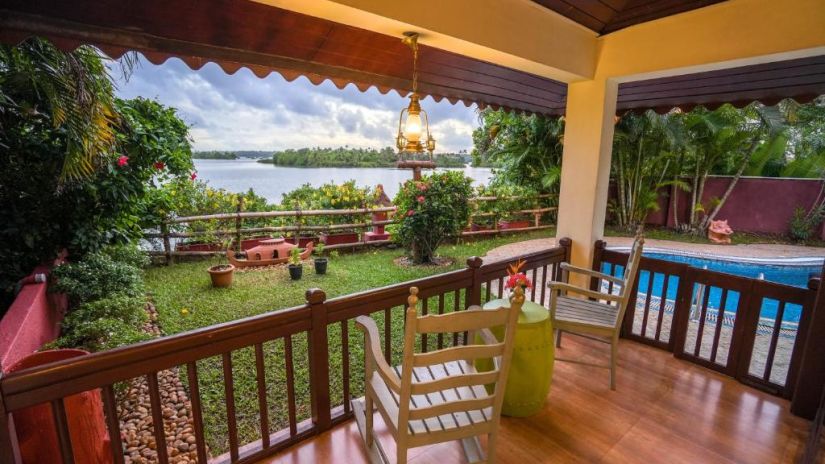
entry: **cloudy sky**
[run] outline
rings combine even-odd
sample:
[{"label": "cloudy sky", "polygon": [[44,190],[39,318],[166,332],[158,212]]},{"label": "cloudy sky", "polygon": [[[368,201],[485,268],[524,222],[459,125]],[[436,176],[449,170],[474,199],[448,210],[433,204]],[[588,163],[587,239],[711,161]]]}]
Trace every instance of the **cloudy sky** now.
[{"label": "cloudy sky", "polygon": [[[408,101],[394,92],[383,95],[373,88],[363,93],[351,84],[341,91],[328,81],[316,87],[303,76],[289,83],[276,72],[261,80],[245,68],[231,76],[212,62],[195,72],[180,60],[174,58],[159,66],[142,59],[128,81],[118,80],[118,95],[124,98],[147,97],[178,109],[183,119],[190,125],[195,150],[274,150],[312,146],[335,147],[343,145],[378,148],[394,145],[398,114]],[[472,148],[471,132],[477,123],[475,106],[467,108],[461,103],[453,105],[445,100],[438,104],[428,97],[421,104],[430,116],[432,132],[437,141],[437,152],[452,152]]]}]

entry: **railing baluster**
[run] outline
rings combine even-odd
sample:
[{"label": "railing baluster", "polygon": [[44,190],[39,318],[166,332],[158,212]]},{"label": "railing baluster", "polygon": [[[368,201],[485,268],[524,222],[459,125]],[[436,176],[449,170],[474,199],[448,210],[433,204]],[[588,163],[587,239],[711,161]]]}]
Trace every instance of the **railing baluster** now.
[{"label": "railing baluster", "polygon": [[[6,410],[2,397],[0,396],[0,462],[12,464],[20,464],[22,462],[16,430],[12,414]],[[0,372],[0,380],[3,376]]]},{"label": "railing baluster", "polygon": [[718,348],[721,336],[721,329],[723,325],[724,321],[724,310],[726,303],[728,293],[728,289],[722,289],[722,293],[719,306],[717,317],[713,342],[711,354],[710,358],[712,362],[716,362]]},{"label": "railing baluster", "polygon": [[350,397],[350,384],[349,365],[350,357],[348,339],[348,320],[343,320],[341,323],[341,346],[342,366],[343,390],[344,412],[348,414],[351,410]]},{"label": "railing baluster", "polygon": [[536,289],[537,285],[537,268],[533,268],[532,271],[532,277],[531,281],[533,282],[533,285],[531,290],[530,301],[535,302]]},{"label": "railing baluster", "polygon": [[232,370],[232,365],[231,352],[227,352],[222,355],[223,376],[227,416],[227,423],[229,439],[230,456],[233,463],[239,459],[237,430],[237,423],[234,392],[234,382]]},{"label": "railing baluster", "polygon": [[195,362],[191,362],[187,364],[187,376],[188,380],[194,430],[196,437],[196,448],[199,463],[207,463],[206,445],[205,443],[202,411],[197,370],[197,366]]},{"label": "railing baluster", "polygon": [[[391,358],[392,354],[391,336],[392,312],[392,308],[388,308],[383,312],[385,312],[384,329],[384,351],[385,359],[388,364],[392,364]],[[403,309],[401,314],[404,314]]]},{"label": "railing baluster", "polygon": [[[438,315],[444,314],[444,293],[438,295]],[[437,336],[437,341],[438,349],[442,349],[444,346],[443,333],[439,332]]]},{"label": "railing baluster", "polygon": [[116,406],[116,399],[113,387],[110,383],[102,388],[104,408],[106,419],[107,429],[109,434],[111,451],[112,451],[113,459],[115,464],[124,464],[124,457],[119,422]]},{"label": "railing baluster", "polygon": [[[649,316],[649,312],[651,300],[653,283],[655,275],[651,270],[648,274],[648,280],[646,294],[646,299],[643,311],[643,318],[640,335],[643,337],[647,337],[647,325]],[[636,308],[634,306],[633,310],[635,315]]]},{"label": "railing baluster", "polygon": [[770,382],[770,376],[778,343],[778,339],[781,329],[781,322],[784,316],[784,312],[786,303],[784,300],[779,302],[779,308],[778,308],[769,347],[768,356],[767,354],[765,369],[763,378],[766,382]]},{"label": "railing baluster", "polygon": [[262,342],[255,344],[255,350],[258,403],[262,444],[263,448],[268,448],[270,445],[270,437],[268,409],[267,395],[265,373],[265,368]]},{"label": "railing baluster", "polygon": [[292,345],[292,335],[284,336],[285,365],[287,389],[288,411],[290,436],[295,436],[297,432],[296,405],[294,378],[293,352]]},{"label": "railing baluster", "polygon": [[661,332],[663,321],[664,314],[666,310],[667,293],[670,277],[671,276],[667,274],[663,274],[664,279],[662,292],[660,297],[659,306],[659,312],[658,316],[656,329],[655,340],[661,341]]},{"label": "railing baluster", "polygon": [[70,434],[68,427],[68,423],[65,409],[64,398],[59,398],[51,402],[52,411],[62,460],[63,464],[75,464]]},{"label": "railing baluster", "polygon": [[501,277],[498,280],[498,297],[499,299],[503,298],[504,286],[504,279],[505,278]]},{"label": "railing baluster", "polygon": [[700,311],[700,317],[697,334],[696,340],[696,344],[694,350],[694,356],[698,358],[700,353],[703,337],[704,327],[707,314],[708,307],[709,301],[709,296],[711,292],[711,286],[705,286],[705,292]]},{"label": "railing baluster", "polygon": [[548,266],[546,264],[542,269],[542,278],[540,296],[540,303],[543,307],[546,303],[546,298],[545,300],[546,295],[547,281]]},{"label": "railing baluster", "polygon": [[150,400],[153,422],[152,426],[156,444],[156,449],[158,460],[161,464],[168,464],[168,454],[166,443],[164,422],[162,412],[162,407],[159,392],[157,373],[156,371],[146,375],[149,388]]},{"label": "railing baluster", "polygon": [[485,301],[490,301],[491,299],[491,294],[492,280],[486,283],[486,292]]}]

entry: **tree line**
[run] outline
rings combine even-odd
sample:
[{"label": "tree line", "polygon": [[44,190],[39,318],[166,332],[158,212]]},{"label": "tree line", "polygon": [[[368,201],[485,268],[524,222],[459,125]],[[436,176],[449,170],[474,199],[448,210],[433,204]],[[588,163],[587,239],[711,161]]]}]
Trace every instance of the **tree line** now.
[{"label": "tree line", "polygon": [[[271,159],[263,159],[258,162],[269,163],[281,166],[306,167],[358,167],[365,168],[394,167],[398,159],[396,151],[388,146],[379,150],[371,148],[357,148],[346,146],[334,148],[315,147],[311,148],[290,149],[274,152]],[[469,160],[469,155],[462,153],[442,153],[434,155],[435,164],[440,167],[463,167]]]}]

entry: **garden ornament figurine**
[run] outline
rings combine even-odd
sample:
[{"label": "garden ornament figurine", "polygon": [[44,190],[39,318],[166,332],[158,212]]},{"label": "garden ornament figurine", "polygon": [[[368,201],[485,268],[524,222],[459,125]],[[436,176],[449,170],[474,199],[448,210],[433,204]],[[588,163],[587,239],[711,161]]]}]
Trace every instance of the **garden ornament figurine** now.
[{"label": "garden ornament figurine", "polygon": [[708,239],[715,244],[730,244],[731,240],[730,236],[732,235],[733,231],[728,224],[728,220],[716,220],[711,222],[708,228]]}]

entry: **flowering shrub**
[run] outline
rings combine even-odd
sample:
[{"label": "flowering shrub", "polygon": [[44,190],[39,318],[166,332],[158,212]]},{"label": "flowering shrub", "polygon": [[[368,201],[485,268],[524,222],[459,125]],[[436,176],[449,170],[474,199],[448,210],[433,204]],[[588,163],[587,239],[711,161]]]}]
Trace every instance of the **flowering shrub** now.
[{"label": "flowering shrub", "polygon": [[[358,209],[375,205],[375,193],[368,187],[361,188],[357,186],[353,179],[342,184],[326,183],[319,187],[313,187],[309,184],[305,184],[297,189],[283,195],[282,205],[283,209],[300,209],[304,210],[315,209]],[[322,225],[347,224],[358,222],[362,216],[346,215],[336,215],[332,216],[300,217],[301,225]]]},{"label": "flowering shrub", "polygon": [[407,181],[396,196],[394,202],[399,212],[397,217],[398,225],[396,230],[395,239],[410,250],[414,262],[418,264],[431,262],[439,245],[446,239],[458,235],[468,221],[470,211],[468,200],[472,192],[472,181],[461,172],[450,171],[441,173],[436,173],[423,177],[421,181]]}]

